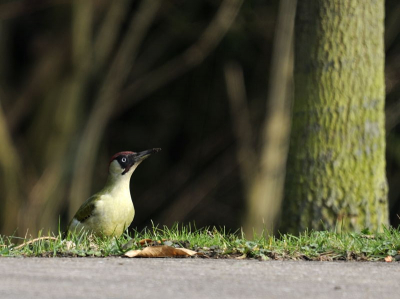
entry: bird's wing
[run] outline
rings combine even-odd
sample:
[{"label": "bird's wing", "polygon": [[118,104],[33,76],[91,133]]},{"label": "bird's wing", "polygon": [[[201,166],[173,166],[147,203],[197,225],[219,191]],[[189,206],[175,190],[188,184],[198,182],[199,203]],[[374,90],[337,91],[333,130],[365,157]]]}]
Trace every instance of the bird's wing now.
[{"label": "bird's wing", "polygon": [[81,223],[83,223],[93,215],[96,207],[96,203],[100,198],[100,197],[97,193],[86,200],[81,206],[78,210],[75,215],[71,220],[67,227],[65,234],[69,231],[74,220],[75,219]]},{"label": "bird's wing", "polygon": [[76,213],[74,217],[77,220],[82,223],[86,220],[92,216],[95,209],[95,204],[99,198],[100,197],[96,194],[87,199],[82,205]]}]

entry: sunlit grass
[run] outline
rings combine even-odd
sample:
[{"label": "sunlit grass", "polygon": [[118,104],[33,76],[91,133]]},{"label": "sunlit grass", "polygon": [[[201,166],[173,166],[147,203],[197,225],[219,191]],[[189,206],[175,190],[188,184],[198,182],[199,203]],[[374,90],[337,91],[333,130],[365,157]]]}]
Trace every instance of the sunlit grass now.
[{"label": "sunlit grass", "polygon": [[65,256],[70,257],[89,256],[96,257],[119,256],[130,250],[143,248],[139,241],[148,238],[150,245],[166,245],[191,249],[201,253],[206,257],[219,258],[253,258],[263,260],[273,259],[308,260],[344,260],[381,261],[388,256],[392,256],[396,260],[400,259],[400,233],[398,229],[388,228],[381,233],[372,234],[367,230],[362,233],[342,233],[326,231],[307,231],[297,236],[286,234],[278,236],[256,237],[252,240],[246,240],[240,231],[236,232],[228,232],[223,228],[204,228],[198,229],[190,225],[188,226],[175,225],[171,228],[154,226],[139,232],[126,233],[118,238],[100,238],[83,233],[78,235],[69,235],[63,239],[61,233],[44,235],[40,233],[37,239],[22,239],[11,236],[0,236],[0,256],[53,257]]}]

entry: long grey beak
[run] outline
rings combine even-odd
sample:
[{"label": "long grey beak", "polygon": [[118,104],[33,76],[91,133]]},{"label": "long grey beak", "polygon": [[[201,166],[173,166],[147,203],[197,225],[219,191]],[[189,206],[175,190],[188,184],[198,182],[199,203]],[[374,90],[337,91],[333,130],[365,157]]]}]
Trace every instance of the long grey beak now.
[{"label": "long grey beak", "polygon": [[161,148],[154,148],[152,149],[147,150],[140,152],[139,152],[133,155],[133,158],[135,162],[136,163],[145,159],[151,155],[152,154],[161,151]]}]

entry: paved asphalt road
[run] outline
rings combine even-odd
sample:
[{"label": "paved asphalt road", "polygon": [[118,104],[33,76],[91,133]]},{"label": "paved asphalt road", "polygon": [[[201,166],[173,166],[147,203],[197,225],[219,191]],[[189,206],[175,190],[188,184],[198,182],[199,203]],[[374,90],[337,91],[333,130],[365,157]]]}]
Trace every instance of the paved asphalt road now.
[{"label": "paved asphalt road", "polygon": [[353,299],[362,298],[400,298],[399,286],[400,280],[400,263],[334,262],[295,262],[238,260],[185,259],[74,258],[0,258],[0,298],[88,298],[167,298],[179,299],[204,298],[248,298],[349,298]]}]

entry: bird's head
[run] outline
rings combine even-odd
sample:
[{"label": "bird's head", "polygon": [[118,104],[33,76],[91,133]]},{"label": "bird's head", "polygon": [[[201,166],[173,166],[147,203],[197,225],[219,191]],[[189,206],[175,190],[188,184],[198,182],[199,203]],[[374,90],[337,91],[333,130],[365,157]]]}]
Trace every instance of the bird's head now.
[{"label": "bird's head", "polygon": [[120,152],[111,157],[109,165],[109,173],[112,175],[119,175],[132,174],[133,172],[139,164],[153,153],[157,152],[161,150],[160,148],[154,148],[144,151],[140,152],[136,152],[126,151]]}]

